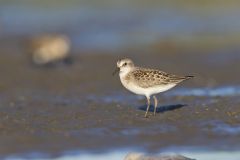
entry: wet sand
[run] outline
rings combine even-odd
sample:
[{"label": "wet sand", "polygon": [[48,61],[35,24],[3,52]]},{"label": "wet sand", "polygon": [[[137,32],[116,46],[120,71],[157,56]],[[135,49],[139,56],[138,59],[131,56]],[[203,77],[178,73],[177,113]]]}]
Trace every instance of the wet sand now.
[{"label": "wet sand", "polygon": [[[185,146],[190,147],[200,147],[218,150],[240,150],[240,107],[239,94],[225,95],[200,95],[192,94],[191,90],[198,88],[205,90],[229,86],[238,87],[240,78],[239,71],[240,54],[238,49],[212,50],[205,53],[195,50],[158,50],[148,51],[132,50],[121,52],[89,52],[77,51],[74,55],[74,63],[70,65],[59,64],[49,67],[37,67],[32,65],[24,53],[24,48],[10,47],[5,45],[0,47],[0,71],[1,75],[0,88],[0,156],[5,157],[13,154],[42,153],[52,157],[56,157],[67,151],[77,150],[96,153],[125,148],[133,148],[142,149],[148,152],[158,152],[164,148]],[[150,118],[144,118],[145,106],[145,98],[126,91],[121,85],[118,76],[112,77],[111,73],[114,69],[116,60],[120,57],[125,57],[129,55],[138,64],[154,68],[159,68],[165,71],[181,75],[195,74],[196,78],[181,85],[166,93],[157,95],[160,101],[157,115],[153,117],[151,111]],[[189,95],[181,95],[181,89],[189,90]]]}]

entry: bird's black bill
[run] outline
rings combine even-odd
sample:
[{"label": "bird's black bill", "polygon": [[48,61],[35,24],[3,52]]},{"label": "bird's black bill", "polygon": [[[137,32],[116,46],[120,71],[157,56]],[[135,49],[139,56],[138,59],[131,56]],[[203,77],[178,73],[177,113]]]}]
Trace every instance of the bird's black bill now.
[{"label": "bird's black bill", "polygon": [[121,70],[117,67],[113,73],[112,74],[113,76],[118,72]]}]

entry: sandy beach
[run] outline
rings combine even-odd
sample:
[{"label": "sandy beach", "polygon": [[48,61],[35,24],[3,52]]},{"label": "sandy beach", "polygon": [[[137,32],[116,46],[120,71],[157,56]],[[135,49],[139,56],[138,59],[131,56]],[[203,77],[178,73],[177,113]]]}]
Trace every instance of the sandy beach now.
[{"label": "sandy beach", "polygon": [[[113,149],[130,148],[140,149],[153,153],[169,147],[200,147],[218,150],[239,150],[240,123],[239,76],[238,71],[240,57],[237,50],[221,54],[214,52],[191,54],[192,50],[187,50],[180,53],[164,54],[163,51],[138,54],[131,54],[136,64],[159,69],[181,75],[193,74],[197,77],[169,91],[158,95],[159,105],[156,117],[152,116],[153,106],[151,109],[150,118],[143,118],[146,107],[145,97],[135,95],[125,90],[121,85],[118,76],[113,77],[111,74],[114,69],[116,61],[119,57],[124,57],[129,53],[88,53],[80,52],[74,55],[74,61],[72,65],[59,64],[49,67],[36,67],[31,64],[23,51],[9,47],[2,47],[0,58],[1,79],[0,88],[0,153],[1,157],[12,155],[36,152],[45,154],[52,157],[60,156],[64,151],[79,150],[94,153],[109,151]],[[225,61],[220,61],[223,56]]]}]

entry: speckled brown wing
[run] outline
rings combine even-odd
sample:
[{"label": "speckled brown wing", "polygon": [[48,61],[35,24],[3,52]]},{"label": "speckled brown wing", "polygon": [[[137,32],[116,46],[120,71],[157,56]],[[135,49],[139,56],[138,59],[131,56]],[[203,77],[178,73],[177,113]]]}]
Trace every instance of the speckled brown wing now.
[{"label": "speckled brown wing", "polygon": [[152,69],[140,68],[136,68],[131,74],[131,78],[133,78],[135,83],[140,86],[140,87],[145,88],[151,87],[159,85],[176,84],[177,84],[185,80],[191,78],[187,76],[186,77],[182,77],[171,74],[169,74],[165,72],[157,70]]}]

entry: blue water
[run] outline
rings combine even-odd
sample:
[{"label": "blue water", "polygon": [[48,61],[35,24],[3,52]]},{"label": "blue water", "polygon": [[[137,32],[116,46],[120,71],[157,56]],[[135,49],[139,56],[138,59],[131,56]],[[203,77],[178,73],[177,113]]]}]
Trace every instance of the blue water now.
[{"label": "blue water", "polygon": [[212,97],[223,96],[221,97],[230,96],[239,96],[240,94],[240,86],[222,86],[224,87],[207,88],[181,88],[168,93],[166,93],[166,95],[173,96],[193,96],[204,97],[204,96],[208,97]]},{"label": "blue water", "polygon": [[240,13],[239,9],[233,8],[225,8],[224,13],[221,9],[215,10],[203,10],[199,12],[192,10],[187,10],[183,8],[179,8],[168,6],[162,6],[159,4],[153,10],[150,6],[143,9],[137,9],[126,6],[117,8],[109,6],[105,9],[100,7],[91,7],[79,4],[59,7],[32,6],[25,3],[19,4],[7,3],[0,6],[0,21],[1,27],[0,34],[13,35],[23,35],[36,34],[45,32],[49,33],[54,32],[62,32],[67,34],[72,41],[73,47],[84,49],[94,48],[117,49],[138,45],[146,45],[161,41],[172,40],[179,38],[184,41],[185,38],[197,38],[202,35],[215,36],[220,37],[227,35],[233,35],[236,33],[240,32],[240,23],[239,19]]},{"label": "blue water", "polygon": [[[186,96],[205,97],[209,97],[207,98],[216,97],[229,97],[240,96],[240,86],[219,86],[221,87],[203,88],[176,88],[167,92],[162,93],[162,95],[160,92],[159,96],[165,98],[169,98],[177,96]],[[128,92],[113,92],[115,93],[111,93],[102,95],[89,95],[85,98],[88,100],[94,101],[100,103],[104,103],[109,104],[114,103],[127,104],[132,103],[137,100],[145,100],[144,96],[135,95]]]},{"label": "blue water", "polygon": [[[203,122],[199,125],[202,126],[203,130],[207,132],[211,132],[217,135],[224,135],[229,136],[229,135],[233,136],[237,136],[240,135],[240,125],[238,124],[233,125],[227,124],[219,120],[215,120],[211,121]],[[207,126],[209,127],[206,127]]]}]

